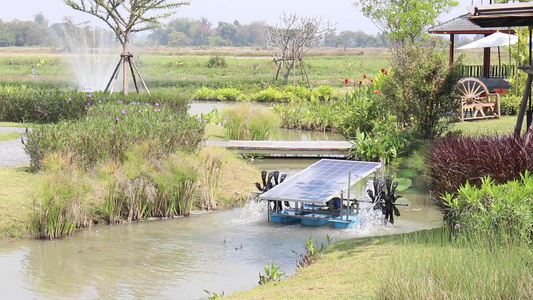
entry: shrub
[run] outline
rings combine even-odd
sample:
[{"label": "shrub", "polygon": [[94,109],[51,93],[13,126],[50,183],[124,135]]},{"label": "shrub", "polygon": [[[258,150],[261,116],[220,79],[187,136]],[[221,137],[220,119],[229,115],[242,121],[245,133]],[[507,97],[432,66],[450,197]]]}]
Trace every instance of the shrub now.
[{"label": "shrub", "polygon": [[519,111],[522,98],[523,97],[508,95],[506,95],[501,98],[500,106],[501,104],[501,113],[507,115],[516,115]]},{"label": "shrub", "polygon": [[334,91],[332,86],[331,86],[322,85],[317,88],[317,92],[316,93],[320,101],[328,101],[334,98]]},{"label": "shrub", "polygon": [[125,102],[121,100],[114,102],[104,98],[97,105],[92,105],[85,119],[61,122],[57,124],[38,127],[31,131],[27,131],[26,152],[30,155],[32,168],[38,171],[42,166],[42,161],[47,153],[54,152],[71,155],[74,164],[88,170],[97,163],[108,159],[119,162],[123,161],[125,152],[131,145],[142,142],[155,141],[153,152],[161,155],[172,153],[180,149],[187,150],[195,149],[203,136],[204,124],[183,113],[176,113],[167,106],[157,103]]},{"label": "shrub", "polygon": [[470,185],[480,187],[483,177],[490,176],[496,183],[500,184],[520,178],[520,174],[527,170],[533,170],[533,151],[529,150],[533,147],[532,143],[526,144],[524,137],[509,136],[493,137],[484,136],[480,137],[471,137],[451,136],[435,141],[428,151],[428,174],[431,188],[437,198],[437,204],[442,208],[447,208],[439,197],[445,193],[455,194],[461,185],[463,185],[468,181]]},{"label": "shrub", "polygon": [[223,68],[227,67],[227,63],[225,58],[217,55],[215,55],[210,58],[207,64],[207,67],[210,68]]},{"label": "shrub", "polygon": [[44,123],[57,122],[62,119],[74,119],[85,115],[87,109],[91,102],[91,98],[86,94],[74,92],[64,92],[57,89],[51,90],[39,90],[23,86],[0,86],[0,120],[11,122],[25,122]]},{"label": "shrub", "polygon": [[480,188],[472,186],[468,182],[460,187],[456,195],[445,194],[442,198],[448,209],[445,219],[446,223],[451,230],[467,233],[475,232],[492,236],[503,236],[507,239],[517,239],[528,242],[533,242],[533,177],[530,172],[526,170],[519,180],[513,180],[499,185],[490,177],[482,177]]},{"label": "shrub", "polygon": [[288,86],[284,89],[287,95],[290,95],[290,98],[294,98],[304,100],[310,100],[315,96],[312,90],[308,88],[302,86],[298,86],[294,87],[292,86]]},{"label": "shrub", "polygon": [[279,119],[276,114],[269,110],[253,109],[247,104],[242,104],[232,108],[223,110],[222,112],[223,124],[226,135],[229,139],[242,140],[268,140],[279,126]]},{"label": "shrub", "polygon": [[0,86],[0,121],[19,122],[50,123],[55,123],[61,120],[74,120],[85,116],[90,108],[96,106],[100,106],[104,102],[114,102],[121,101],[125,103],[133,102],[138,103],[164,104],[177,113],[185,113],[188,109],[188,104],[190,99],[189,95],[175,89],[160,90],[151,94],[139,93],[132,93],[126,96],[118,93],[112,94],[106,94],[102,92],[90,93],[84,93],[73,91],[66,92],[56,89],[49,90],[45,89],[36,89],[23,86]]},{"label": "shrub", "polygon": [[290,93],[286,93],[274,88],[268,88],[257,93],[250,95],[251,100],[257,101],[260,102],[267,102],[284,101],[290,99]]},{"label": "shrub", "polygon": [[412,131],[408,130],[402,130],[395,125],[394,121],[388,120],[378,121],[371,132],[366,132],[358,131],[352,143],[353,145],[349,153],[349,157],[357,160],[370,161],[383,161],[386,165],[395,159],[408,153],[410,149],[417,141]]},{"label": "shrub", "polygon": [[382,89],[383,98],[392,113],[398,117],[398,121],[405,127],[413,127],[425,139],[433,139],[441,135],[447,128],[448,124],[455,120],[455,115],[451,113],[455,111],[459,103],[457,96],[452,93],[457,82],[460,77],[459,69],[460,63],[456,63],[450,68],[443,50],[439,49],[437,44],[434,40],[423,46],[406,46],[397,49],[392,63],[393,73],[383,82]]},{"label": "shrub", "polygon": [[215,91],[212,89],[205,87],[201,87],[203,88],[198,89],[194,96],[194,99],[199,100],[211,100],[215,99]]},{"label": "shrub", "polygon": [[341,133],[348,138],[354,138],[358,132],[370,133],[372,131],[377,120],[384,119],[388,114],[388,110],[383,104],[383,103],[374,92],[374,83],[369,83],[360,86],[352,92],[346,94],[339,104],[343,107],[339,110],[342,112],[339,126]]},{"label": "shrub", "polygon": [[243,99],[243,95],[238,89],[232,88],[223,88],[221,89],[215,90],[215,99],[218,100],[224,101],[233,100],[241,100]]}]

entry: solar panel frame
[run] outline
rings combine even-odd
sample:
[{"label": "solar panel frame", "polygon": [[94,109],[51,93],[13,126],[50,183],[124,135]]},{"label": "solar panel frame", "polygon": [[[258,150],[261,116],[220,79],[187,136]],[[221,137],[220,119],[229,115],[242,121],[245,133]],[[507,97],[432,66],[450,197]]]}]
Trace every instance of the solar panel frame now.
[{"label": "solar panel frame", "polygon": [[334,195],[348,186],[348,175],[351,171],[350,182],[352,185],[368,176],[381,167],[381,163],[375,162],[352,161],[331,159],[322,159],[296,174],[258,197],[262,200],[273,200],[298,202],[314,204],[324,204],[334,196]]}]

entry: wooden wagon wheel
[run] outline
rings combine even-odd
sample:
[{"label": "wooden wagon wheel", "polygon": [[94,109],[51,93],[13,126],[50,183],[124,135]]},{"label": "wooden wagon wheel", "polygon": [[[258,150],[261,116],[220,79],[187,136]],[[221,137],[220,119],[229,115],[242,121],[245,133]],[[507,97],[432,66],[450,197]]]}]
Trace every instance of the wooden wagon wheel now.
[{"label": "wooden wagon wheel", "polygon": [[470,77],[466,77],[459,80],[458,85],[458,89],[460,93],[462,103],[465,105],[473,104],[479,101],[479,99],[487,95],[488,93],[488,89],[484,83],[478,79]]}]

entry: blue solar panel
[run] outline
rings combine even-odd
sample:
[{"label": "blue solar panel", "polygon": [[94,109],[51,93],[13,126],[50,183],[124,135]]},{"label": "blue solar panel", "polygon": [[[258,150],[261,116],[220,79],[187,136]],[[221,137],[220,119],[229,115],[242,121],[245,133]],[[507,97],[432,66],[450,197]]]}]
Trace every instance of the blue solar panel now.
[{"label": "blue solar panel", "polygon": [[348,187],[348,175],[351,171],[351,184],[354,184],[372,173],[381,167],[381,163],[327,159],[322,159],[295,175],[289,178],[282,183],[268,191],[260,195],[260,199],[271,200],[280,200],[295,201],[309,203],[318,203],[323,204],[334,196],[334,194]]}]

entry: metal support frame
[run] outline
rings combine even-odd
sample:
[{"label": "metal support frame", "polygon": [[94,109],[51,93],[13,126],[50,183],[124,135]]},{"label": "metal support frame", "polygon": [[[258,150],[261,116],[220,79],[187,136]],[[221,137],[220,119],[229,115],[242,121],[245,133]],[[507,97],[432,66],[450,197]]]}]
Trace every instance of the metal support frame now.
[{"label": "metal support frame", "polygon": [[[150,92],[133,58],[135,56],[130,53],[122,53],[118,63],[114,70],[112,75],[106,86],[104,92],[108,92],[113,93],[120,71],[119,71],[121,66],[126,63],[128,64],[130,69],[135,88],[137,93],[139,92],[139,89],[135,72],[140,80],[145,90],[150,94]],[[111,85],[111,90],[108,89]]]}]

